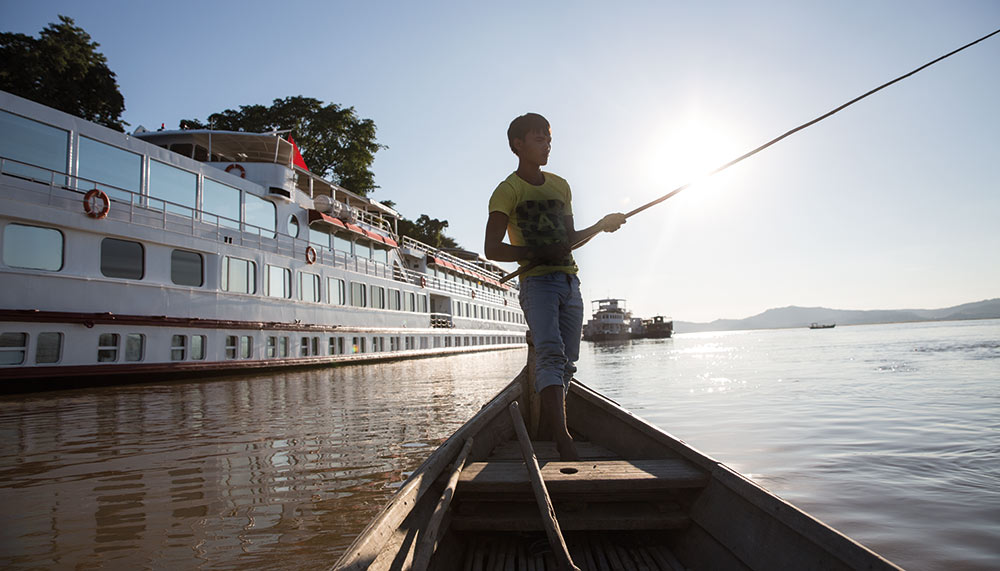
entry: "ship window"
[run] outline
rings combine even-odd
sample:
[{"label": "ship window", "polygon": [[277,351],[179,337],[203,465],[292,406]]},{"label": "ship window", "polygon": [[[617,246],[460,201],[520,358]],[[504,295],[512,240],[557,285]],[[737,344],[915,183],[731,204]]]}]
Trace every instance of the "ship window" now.
[{"label": "ship window", "polygon": [[277,344],[277,338],[274,336],[268,336],[266,340],[266,344],[265,357],[270,359],[271,358],[275,358],[276,354]]},{"label": "ship window", "polygon": [[287,225],[288,229],[288,234],[293,237],[299,237],[299,224],[298,220],[294,215],[290,215],[288,219]]},{"label": "ship window", "polygon": [[428,304],[428,297],[425,295],[419,295],[418,298],[420,305],[419,311],[423,313],[429,313]]},{"label": "ship window", "polygon": [[302,337],[300,345],[300,356],[305,357],[310,356],[310,345],[308,337]]},{"label": "ship window", "polygon": [[196,206],[197,178],[195,174],[152,159],[149,166],[149,184],[150,208],[161,209],[165,207],[168,212],[190,217]]},{"label": "ship window", "polygon": [[308,231],[309,239],[310,243],[318,245],[325,249],[330,249],[331,245],[331,236],[328,231],[322,229],[318,229],[310,227]]},{"label": "ship window", "polygon": [[191,158],[192,153],[193,149],[193,145],[189,143],[175,143],[171,144],[169,150],[175,153],[182,155],[186,157]]},{"label": "ship window", "polygon": [[253,345],[253,338],[250,336],[241,336],[240,341],[240,354],[241,358],[245,359],[249,359],[252,355]]},{"label": "ship window", "polygon": [[379,286],[371,285],[371,307],[378,309],[385,309],[385,288]]},{"label": "ship window", "polygon": [[363,283],[355,282],[351,282],[351,305],[357,307],[367,307],[366,292],[366,285]]},{"label": "ship window", "polygon": [[291,298],[291,272],[289,269],[271,265],[267,265],[267,296],[274,297]]},{"label": "ship window", "polygon": [[236,359],[237,353],[238,341],[238,337],[230,335],[231,336],[226,336],[226,359]]},{"label": "ship window", "polygon": [[403,297],[404,303],[403,311],[409,311],[411,312],[415,310],[415,305],[416,295],[412,292],[406,292]]},{"label": "ship window", "polygon": [[11,223],[4,228],[3,239],[3,263],[10,267],[56,271],[61,270],[63,265],[64,238],[62,233],[55,229],[15,224]]},{"label": "ship window", "polygon": [[319,275],[303,272],[299,272],[300,281],[299,290],[299,299],[305,301],[320,302],[321,279]]},{"label": "ship window", "polygon": [[194,152],[194,160],[201,162],[206,162],[209,158],[208,149],[200,145],[195,145]]},{"label": "ship window", "polygon": [[60,362],[62,342],[62,334],[57,332],[44,332],[37,335],[36,344],[35,363],[55,363]]},{"label": "ship window", "polygon": [[276,229],[276,206],[267,200],[249,193],[244,193],[245,221],[249,227],[245,231],[255,234],[260,233],[261,236],[274,238]]},{"label": "ship window", "polygon": [[359,242],[355,242],[355,256],[366,259],[371,259],[371,248],[366,244]]},{"label": "ship window", "polygon": [[[5,161],[3,165],[3,173],[46,181],[50,180],[51,174],[47,171],[66,172],[69,149],[69,135],[68,131],[47,125],[4,111],[0,111],[0,156],[27,164],[23,165]],[[35,165],[42,168],[35,168],[27,165]]]},{"label": "ship window", "polygon": [[204,360],[206,356],[205,347],[206,349],[206,336],[202,335],[191,335],[190,354],[191,360]]},{"label": "ship window", "polygon": [[27,346],[28,338],[27,333],[19,332],[5,332],[0,335],[0,365],[18,365],[24,363]]},{"label": "ship window", "polygon": [[338,235],[333,235],[333,245],[335,250],[343,252],[349,254],[352,252],[351,245],[350,241]]},{"label": "ship window", "polygon": [[203,260],[202,255],[198,253],[174,249],[171,254],[171,279],[174,284],[201,287],[203,284]]},{"label": "ship window", "polygon": [[110,333],[99,334],[98,343],[98,362],[115,362],[118,358],[119,334]]},{"label": "ship window", "polygon": [[129,279],[142,279],[144,274],[143,245],[137,242],[108,238],[104,238],[101,243],[101,273],[107,277]]},{"label": "ship window", "polygon": [[338,305],[345,305],[347,302],[345,284],[344,280],[335,278],[328,278],[328,299],[330,303]]},{"label": "ship window", "polygon": [[85,183],[92,181],[102,183],[98,187],[113,197],[128,202],[132,202],[132,196],[129,192],[139,194],[141,187],[142,157],[141,155],[81,136],[78,148],[78,176],[85,179],[80,186],[93,187]]},{"label": "ship window", "polygon": [[241,191],[236,188],[205,178],[203,184],[202,209],[204,213],[203,218],[205,222],[216,224],[220,226],[238,229],[239,227],[241,205],[240,201]]},{"label": "ship window", "polygon": [[223,259],[222,282],[222,289],[226,291],[242,293],[256,293],[255,277],[256,273],[256,263],[251,261],[227,256]]},{"label": "ship window", "polygon": [[144,346],[145,336],[141,334],[133,334],[126,334],[124,360],[133,362],[143,360]]},{"label": "ship window", "polygon": [[280,358],[288,357],[289,345],[289,336],[284,336],[279,337],[278,354]]},{"label": "ship window", "polygon": [[373,258],[377,261],[381,262],[384,264],[388,264],[388,250],[382,248],[375,247],[373,250]]},{"label": "ship window", "polygon": [[187,337],[184,335],[173,335],[171,342],[171,361],[183,361],[186,357],[186,353]]},{"label": "ship window", "polygon": [[389,291],[388,308],[391,310],[401,310],[401,293],[399,290],[391,289]]}]

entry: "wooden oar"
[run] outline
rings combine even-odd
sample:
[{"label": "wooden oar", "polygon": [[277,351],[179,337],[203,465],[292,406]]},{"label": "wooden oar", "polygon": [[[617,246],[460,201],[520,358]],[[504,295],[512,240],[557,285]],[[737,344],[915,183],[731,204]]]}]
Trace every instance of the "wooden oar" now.
[{"label": "wooden oar", "polygon": [[427,570],[431,556],[435,552],[438,530],[451,503],[461,472],[473,446],[473,438],[469,437],[466,441],[452,468],[451,474],[445,489],[432,515],[416,550],[416,555],[412,568],[417,571]]},{"label": "wooden oar", "polygon": [[[863,94],[822,115],[792,129],[773,139],[751,151],[744,154],[707,173],[696,181],[689,182],[656,199],[637,208],[625,214],[626,219],[640,212],[658,204],[668,199],[703,179],[716,174],[748,158],[790,136],[827,118],[869,96],[922,70],[991,37],[1000,33],[999,29],[933,60],[917,68]],[[537,261],[524,266],[500,279],[500,284],[542,264]],[[570,247],[576,250],[601,231],[597,231],[581,239]]]},{"label": "wooden oar", "polygon": [[513,402],[509,408],[524,460],[528,470],[536,501],[540,510],[549,543],[561,571],[580,571],[573,562],[564,539],[549,495],[541,475],[539,466],[517,403]]}]

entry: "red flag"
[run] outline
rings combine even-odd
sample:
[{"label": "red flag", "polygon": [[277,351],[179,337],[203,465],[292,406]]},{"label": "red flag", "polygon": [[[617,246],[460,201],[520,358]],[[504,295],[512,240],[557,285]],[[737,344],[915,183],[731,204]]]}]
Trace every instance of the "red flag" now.
[{"label": "red flag", "polygon": [[293,161],[294,165],[299,167],[309,172],[309,170],[303,158],[302,157],[298,147],[291,135],[290,135],[288,139],[291,144],[292,144],[294,152],[294,156]]}]

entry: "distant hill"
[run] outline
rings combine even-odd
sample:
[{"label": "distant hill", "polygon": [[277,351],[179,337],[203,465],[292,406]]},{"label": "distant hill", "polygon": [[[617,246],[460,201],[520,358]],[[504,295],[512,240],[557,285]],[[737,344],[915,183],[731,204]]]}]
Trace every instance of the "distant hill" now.
[{"label": "distant hill", "polygon": [[827,324],[834,323],[838,325],[857,325],[883,323],[1000,318],[1000,297],[941,309],[865,310],[842,310],[819,307],[800,307],[794,306],[770,309],[760,314],[743,319],[721,319],[706,323],[676,321],[673,329],[679,333],[707,331],[790,328],[806,327],[813,322]]}]

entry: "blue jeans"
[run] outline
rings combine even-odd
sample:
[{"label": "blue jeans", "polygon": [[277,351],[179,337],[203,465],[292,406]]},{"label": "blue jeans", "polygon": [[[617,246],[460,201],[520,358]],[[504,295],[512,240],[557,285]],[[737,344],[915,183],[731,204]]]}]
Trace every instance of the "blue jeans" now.
[{"label": "blue jeans", "polygon": [[519,300],[532,336],[536,354],[535,385],[537,393],[549,386],[562,385],[566,390],[576,370],[575,363],[579,357],[583,320],[583,302],[580,290],[580,281],[576,275],[556,272],[540,276],[531,276],[521,279]]}]

